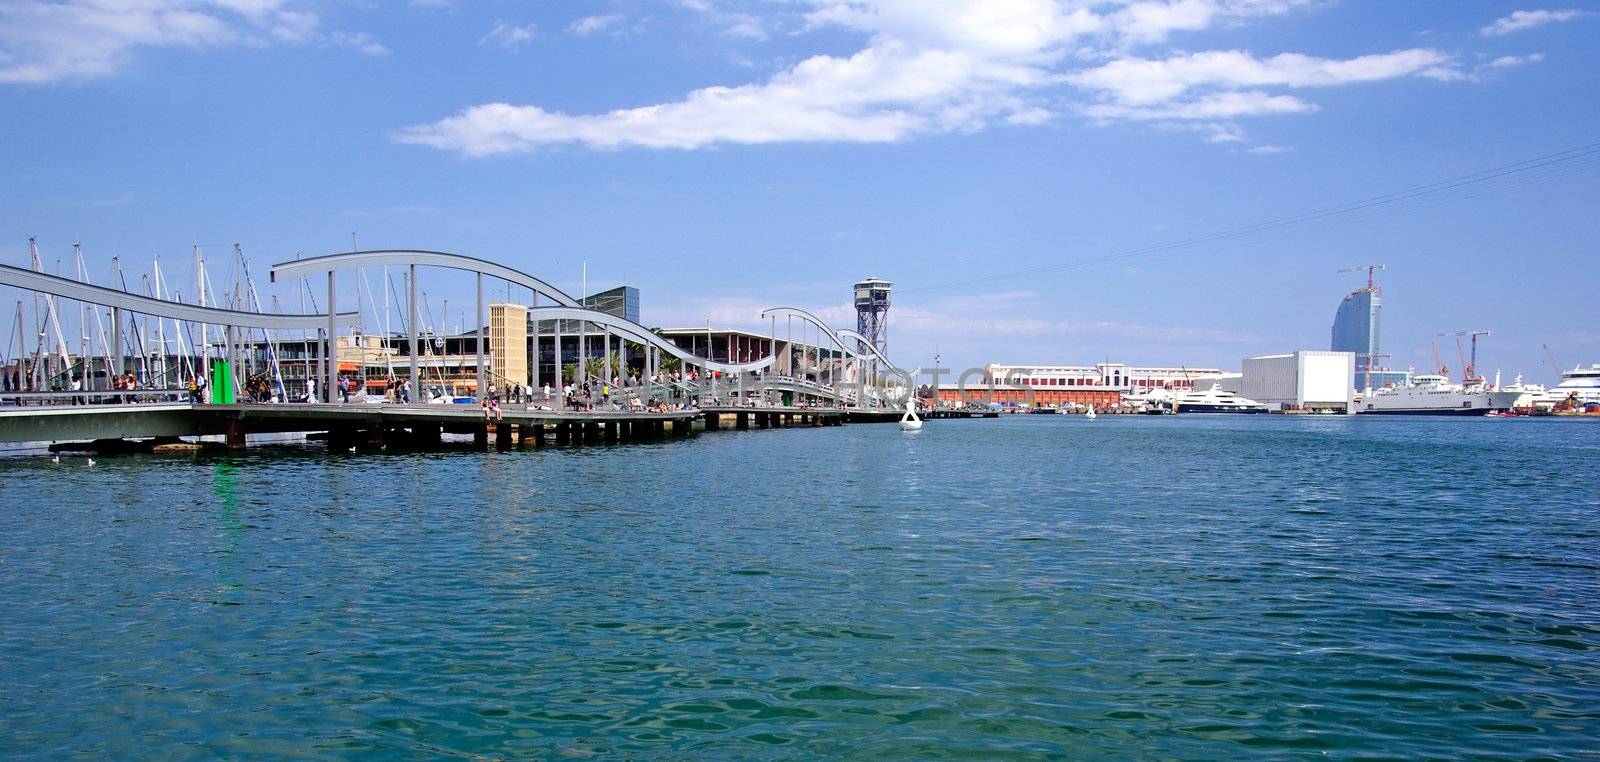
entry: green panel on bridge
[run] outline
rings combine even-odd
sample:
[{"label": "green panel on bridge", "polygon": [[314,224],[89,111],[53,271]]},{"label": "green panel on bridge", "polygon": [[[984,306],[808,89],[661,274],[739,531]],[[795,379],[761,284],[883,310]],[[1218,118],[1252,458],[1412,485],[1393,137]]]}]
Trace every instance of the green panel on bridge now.
[{"label": "green panel on bridge", "polygon": [[212,392],[211,402],[215,404],[235,404],[235,394],[231,364],[223,360],[217,360],[212,362],[210,387]]}]

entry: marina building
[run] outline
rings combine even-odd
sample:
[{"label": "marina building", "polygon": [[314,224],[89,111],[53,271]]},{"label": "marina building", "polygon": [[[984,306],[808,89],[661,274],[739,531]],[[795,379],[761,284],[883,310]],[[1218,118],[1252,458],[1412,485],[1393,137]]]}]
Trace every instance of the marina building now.
[{"label": "marina building", "polygon": [[1239,395],[1266,405],[1269,410],[1346,413],[1354,413],[1356,354],[1352,352],[1301,350],[1292,353],[1244,358],[1238,385]]},{"label": "marina building", "polygon": [[[985,368],[985,378],[967,381],[968,397],[988,395],[990,402],[1008,406],[1058,407],[1065,405],[1092,405],[1103,407],[1118,403],[1124,395],[1141,394],[1157,389],[1181,390],[1204,389],[1225,375],[1224,371],[1214,368],[1160,367],[1140,367],[1108,362],[1085,366],[1019,365],[991,364]],[[937,391],[940,402],[961,403],[960,379],[947,383],[940,383]]]}]

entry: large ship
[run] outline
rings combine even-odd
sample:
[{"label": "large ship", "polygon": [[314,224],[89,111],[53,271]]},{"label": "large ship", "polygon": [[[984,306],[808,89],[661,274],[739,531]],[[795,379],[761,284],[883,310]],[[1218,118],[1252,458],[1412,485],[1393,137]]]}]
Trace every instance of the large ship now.
[{"label": "large ship", "polygon": [[1503,412],[1513,408],[1522,392],[1498,390],[1478,380],[1465,386],[1454,384],[1445,375],[1416,375],[1409,386],[1393,386],[1375,390],[1358,401],[1357,412],[1363,414],[1458,415],[1483,415],[1492,411]]},{"label": "large ship", "polygon": [[1558,385],[1547,390],[1542,399],[1546,406],[1574,407],[1580,410],[1588,406],[1600,404],[1600,364],[1592,364],[1586,368],[1579,366],[1562,374],[1562,380]]}]

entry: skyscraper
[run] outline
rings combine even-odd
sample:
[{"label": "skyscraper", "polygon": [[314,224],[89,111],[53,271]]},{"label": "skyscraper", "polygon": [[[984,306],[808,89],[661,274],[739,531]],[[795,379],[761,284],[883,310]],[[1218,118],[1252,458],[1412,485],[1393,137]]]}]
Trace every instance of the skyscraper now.
[{"label": "skyscraper", "polygon": [[1359,389],[1371,388],[1373,384],[1372,371],[1377,366],[1380,355],[1379,332],[1381,303],[1380,288],[1369,286],[1353,291],[1344,298],[1338,309],[1332,326],[1330,350],[1356,353],[1355,387]]}]

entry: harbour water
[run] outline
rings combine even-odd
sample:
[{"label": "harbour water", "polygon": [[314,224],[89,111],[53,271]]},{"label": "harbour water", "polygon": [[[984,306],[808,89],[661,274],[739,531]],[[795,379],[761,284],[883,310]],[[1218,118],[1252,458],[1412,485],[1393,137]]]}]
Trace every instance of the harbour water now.
[{"label": "harbour water", "polygon": [[985,421],[935,421],[913,436],[887,425],[717,433],[662,443],[499,452],[331,455],[316,447],[257,448],[239,455],[83,459],[0,458],[0,756],[157,758],[398,756],[668,758],[1235,758],[1327,753],[1340,757],[1583,756],[1600,738],[1600,427],[1586,421],[1265,417],[1019,416]]}]

